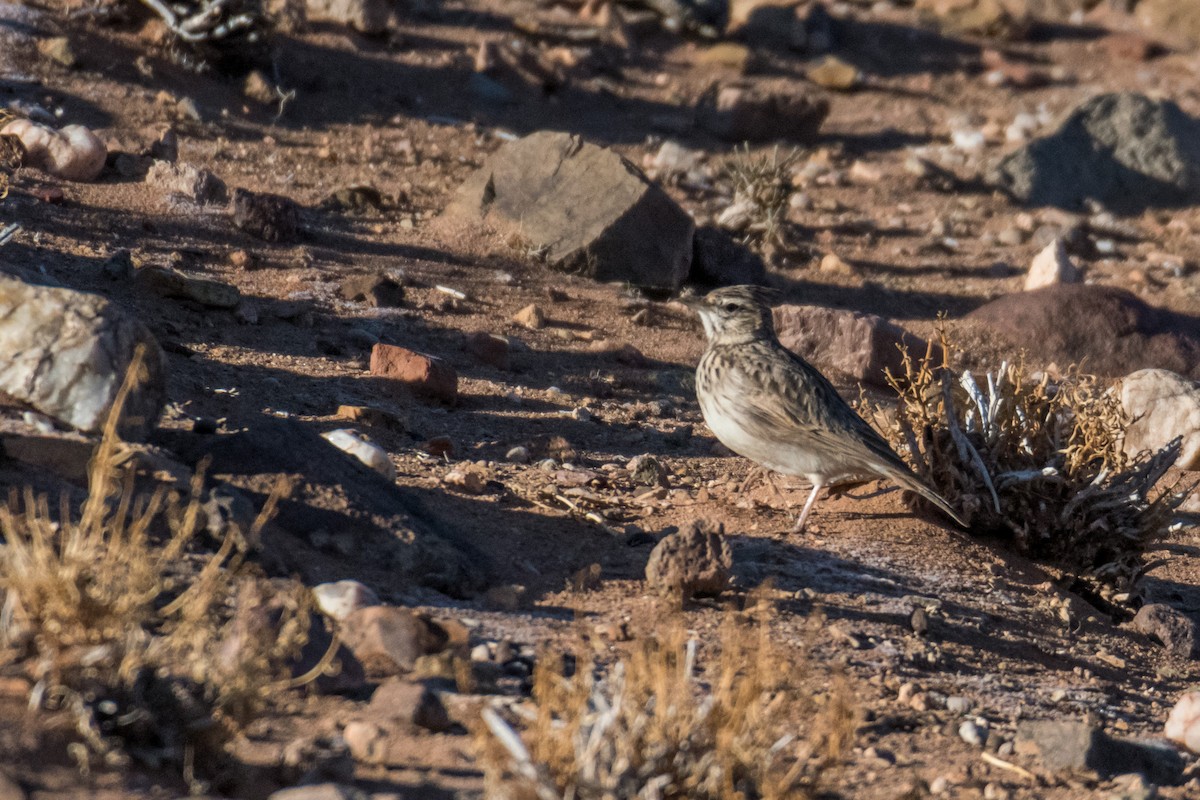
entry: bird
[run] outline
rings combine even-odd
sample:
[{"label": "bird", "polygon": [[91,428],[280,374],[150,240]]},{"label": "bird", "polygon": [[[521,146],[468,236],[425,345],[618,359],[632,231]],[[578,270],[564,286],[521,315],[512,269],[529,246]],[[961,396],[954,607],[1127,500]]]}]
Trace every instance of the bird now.
[{"label": "bird", "polygon": [[925,498],[965,529],[969,525],[948,502],[916,475],[884,439],[844,401],[827,378],[801,357],[784,347],[777,338],[770,306],[771,290],[759,286],[737,285],[679,298],[699,315],[708,343],[696,369],[696,391],[703,418],[718,440],[729,449],[767,469],[807,479],[813,488],[791,532],[803,532],[819,492],[824,488],[884,478]]}]

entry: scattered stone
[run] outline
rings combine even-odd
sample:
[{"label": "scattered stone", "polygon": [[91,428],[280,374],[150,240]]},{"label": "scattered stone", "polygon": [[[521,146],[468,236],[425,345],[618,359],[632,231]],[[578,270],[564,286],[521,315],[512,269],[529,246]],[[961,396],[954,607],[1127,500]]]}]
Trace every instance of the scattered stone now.
[{"label": "scattered stone", "polygon": [[990,175],[989,180],[1027,205],[1081,208],[1086,200],[1097,201],[1113,212],[1135,214],[1149,207],[1200,203],[1200,122],[1189,116],[1170,100],[1155,101],[1133,92],[1095,96],[1077,107],[1055,133],[1034,141],[1004,158]]},{"label": "scattered stone", "polygon": [[343,428],[325,432],[320,435],[331,444],[389,480],[394,480],[396,476],[395,468],[387,452],[364,435],[356,431]]},{"label": "scattered stone", "polygon": [[337,418],[357,423],[374,428],[382,428],[398,433],[404,433],[409,429],[405,420],[396,414],[377,407],[348,405],[340,405],[335,414]]},{"label": "scattered stone", "polygon": [[648,453],[631,458],[627,465],[631,478],[635,484],[646,486],[665,486],[667,482],[667,471],[658,459]]},{"label": "scattered stone", "polygon": [[645,569],[646,581],[652,590],[665,596],[680,597],[686,600],[696,596],[716,596],[727,588],[731,579],[732,555],[722,524],[705,521],[694,521],[681,530],[662,539],[651,552]]},{"label": "scattered stone", "polygon": [[420,656],[440,652],[448,639],[443,631],[426,618],[405,609],[387,606],[369,606],[352,612],[342,620],[340,631],[342,640],[362,664],[368,674],[374,677],[392,675],[411,670]]},{"label": "scattered stone", "polygon": [[521,446],[515,446],[506,452],[505,459],[510,462],[520,464],[525,464],[529,463],[531,456],[528,448]]},{"label": "scattered stone", "polygon": [[1200,324],[1190,317],[1148,305],[1127,291],[1111,287],[1082,284],[1063,284],[1001,297],[969,313],[964,320],[989,335],[999,336],[1016,349],[1025,349],[1031,358],[1042,363],[1087,363],[1091,370],[1104,377],[1119,377],[1143,368],[1155,367],[1174,371],[1194,380],[1200,380]]},{"label": "scattered stone", "polygon": [[510,370],[510,349],[508,340],[504,337],[484,332],[475,332],[467,335],[464,344],[464,350],[480,362],[502,370]]},{"label": "scattered stone", "polygon": [[513,316],[513,321],[526,328],[533,330],[537,330],[545,327],[546,321],[546,317],[544,312],[541,307],[535,304],[530,304],[519,311]]},{"label": "scattered stone", "polygon": [[673,140],[668,140],[663,142],[656,154],[643,162],[647,169],[656,177],[661,180],[665,179],[672,175],[690,172],[698,167],[704,155],[702,151],[690,149]]},{"label": "scattered stone", "polygon": [[692,259],[693,222],[690,216],[622,156],[609,149],[598,147],[570,134],[543,131],[503,145],[460,188],[442,216],[449,220],[482,221],[494,226],[507,227],[542,251],[548,263],[557,269],[584,274],[598,281],[621,281],[644,287],[677,289],[688,274]]},{"label": "scattered stone", "polygon": [[18,138],[25,150],[22,165],[41,169],[51,175],[71,181],[88,182],[94,181],[104,169],[108,154],[105,145],[90,129],[79,125],[68,125],[60,130],[20,117],[0,127],[0,135],[12,135]]},{"label": "scattered stone", "polygon": [[1168,739],[1183,745],[1194,753],[1200,753],[1200,691],[1192,691],[1183,695],[1177,702],[1169,714],[1165,725],[1164,734]]},{"label": "scattered stone", "polygon": [[1182,760],[1174,748],[1153,743],[1111,738],[1097,727],[1087,722],[1067,720],[1022,720],[1017,725],[1015,747],[1016,753],[1038,756],[1046,768],[1054,772],[1091,771],[1103,778],[1136,772],[1159,784],[1176,784],[1184,766]]},{"label": "scattered stone", "polygon": [[1191,381],[1169,370],[1147,369],[1130,374],[1122,380],[1119,388],[1122,405],[1129,419],[1125,434],[1125,451],[1131,455],[1144,451],[1157,451],[1177,437],[1183,437],[1182,449],[1175,466],[1185,470],[1200,470],[1200,389]]},{"label": "scattered stone", "polygon": [[391,14],[391,3],[387,0],[306,0],[307,19],[313,21],[329,22],[348,26],[361,33],[369,35],[379,35],[386,32]]},{"label": "scattered stone", "polygon": [[1078,283],[1083,278],[1068,254],[1063,240],[1057,238],[1035,256],[1031,264],[1023,287],[1028,291],[1059,284]]},{"label": "scattered stone", "polygon": [[457,401],[457,374],[454,368],[439,358],[415,352],[399,346],[377,343],[372,349],[370,364],[371,374],[403,383],[416,393],[448,403]]},{"label": "scattered stone", "polygon": [[983,747],[986,743],[988,735],[988,730],[986,725],[981,725],[976,721],[968,720],[961,723],[958,729],[959,736],[965,743],[978,747]]},{"label": "scattered stone", "polygon": [[1148,636],[1165,647],[1173,655],[1186,659],[1196,658],[1197,652],[1197,645],[1200,640],[1195,622],[1183,612],[1164,604],[1152,603],[1141,607],[1130,623],[1132,629]]},{"label": "scattered stone", "polygon": [[39,41],[37,46],[40,53],[66,69],[72,69],[78,66],[79,60],[68,38],[64,36],[58,36]]},{"label": "scattered stone", "polygon": [[250,99],[265,105],[277,103],[280,99],[274,87],[264,73],[260,70],[253,70],[247,75],[243,85],[243,94]]},{"label": "scattered stone", "polygon": [[236,189],[233,194],[232,203],[232,220],[235,227],[253,236],[272,243],[292,242],[299,237],[300,229],[299,209],[291,199],[277,195],[253,192],[243,189]]},{"label": "scattered stone", "polygon": [[374,723],[357,720],[352,720],[345,725],[342,735],[353,758],[357,761],[368,763],[383,763],[386,757],[386,733],[383,728]]},{"label": "scattered stone", "polygon": [[1136,6],[1135,12],[1141,24],[1150,30],[1174,37],[1180,37],[1195,45],[1200,45],[1200,7],[1188,0],[1140,0]]},{"label": "scattered stone", "polygon": [[136,284],[163,297],[189,300],[207,307],[225,309],[235,308],[241,301],[240,291],[234,286],[217,280],[184,274],[176,270],[162,267],[146,266],[137,270],[134,279]]},{"label": "scattered stone", "polygon": [[747,88],[730,86],[719,89],[713,102],[701,105],[698,110],[700,124],[711,133],[727,141],[742,142],[760,142],[780,139],[804,143],[813,141],[829,113],[830,104],[827,98],[796,91],[773,93],[761,93]]},{"label": "scattered stone", "polygon": [[946,701],[946,707],[948,711],[958,714],[967,714],[971,709],[973,704],[969,698],[961,696],[949,696]]},{"label": "scattered stone", "polygon": [[480,469],[464,466],[452,470],[443,477],[442,481],[445,485],[468,494],[477,495],[484,493],[487,488],[487,477]]},{"label": "scattered stone", "polygon": [[836,253],[828,253],[822,259],[819,265],[819,271],[827,274],[848,275],[852,275],[856,272],[853,267],[842,259]]},{"label": "scattered stone", "polygon": [[1033,20],[1029,12],[1027,0],[917,0],[915,5],[918,10],[933,16],[944,33],[956,35],[978,35],[1009,39],[1020,39],[1030,30]]},{"label": "scattered stone", "polygon": [[0,277],[0,392],[72,427],[93,433],[101,430],[138,347],[144,348],[143,376],[125,402],[122,429],[127,437],[140,438],[154,427],[165,399],[167,362],[154,336],[138,321],[97,295],[60,288],[28,284],[14,278]]},{"label": "scattered stone", "polygon": [[436,732],[446,731],[453,725],[439,695],[422,684],[409,682],[398,679],[390,679],[381,684],[372,695],[368,710],[374,718],[401,722],[421,727]]},{"label": "scattered stone", "polygon": [[858,68],[834,56],[827,56],[818,66],[808,70],[806,74],[807,79],[818,86],[837,91],[848,91],[858,88],[862,82],[862,74]]},{"label": "scattered stone", "polygon": [[877,386],[887,387],[886,371],[903,375],[903,361],[898,346],[902,346],[912,353],[926,353],[927,342],[881,317],[860,312],[813,306],[782,305],[775,309],[775,322],[780,342],[786,347],[822,369]]},{"label": "scattered stone", "polygon": [[761,257],[749,248],[739,243],[725,231],[713,226],[702,226],[696,229],[694,237],[692,268],[688,279],[701,285],[718,286],[753,284],[762,285],[766,278],[766,267]]},{"label": "scattered stone", "polygon": [[706,48],[698,53],[695,58],[695,64],[725,67],[742,74],[747,72],[751,64],[752,52],[747,46],[733,42],[719,42]]},{"label": "scattered stone", "polygon": [[353,302],[364,302],[373,307],[399,307],[403,305],[405,297],[404,288],[390,277],[374,274],[348,276],[342,281],[339,291],[343,299]]},{"label": "scattered stone", "polygon": [[1162,53],[1163,48],[1153,41],[1143,36],[1132,33],[1111,33],[1098,40],[1096,44],[1108,58],[1122,61],[1145,62]]}]

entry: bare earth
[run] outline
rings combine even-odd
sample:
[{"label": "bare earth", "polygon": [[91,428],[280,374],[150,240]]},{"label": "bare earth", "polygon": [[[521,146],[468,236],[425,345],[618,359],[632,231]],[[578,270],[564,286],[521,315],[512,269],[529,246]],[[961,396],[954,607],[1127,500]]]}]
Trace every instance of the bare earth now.
[{"label": "bare earth", "polygon": [[[786,535],[806,491],[783,480],[781,496],[761,481],[738,491],[751,465],[716,446],[691,393],[691,372],[703,348],[699,325],[678,305],[548,270],[485,232],[449,231],[433,222],[456,186],[510,135],[551,128],[576,132],[641,164],[666,137],[680,140],[719,165],[732,148],[687,126],[690,105],[713,82],[737,78],[729,68],[703,63],[707,45],[662,32],[646,33],[632,49],[599,44],[553,95],[505,77],[517,100],[510,106],[488,105],[466,90],[478,43],[511,38],[517,17],[573,18],[526,2],[453,1],[400,15],[390,35],[374,40],[321,24],[277,38],[279,80],[297,94],[282,110],[245,97],[238,79],[187,72],[136,30],[58,18],[81,59],[76,71],[42,60],[26,65],[28,81],[0,84],[1,100],[22,99],[98,130],[117,148],[138,153],[169,123],[180,134],[180,159],[212,170],[231,186],[284,194],[302,205],[306,236],[297,245],[266,245],[233,229],[223,211],[177,206],[140,180],[108,172],[95,184],[65,183],[26,169],[0,207],[0,222],[20,221],[24,231],[0,251],[0,268],[103,294],[140,316],[166,346],[171,369],[166,429],[186,429],[201,416],[234,431],[268,415],[289,417],[318,432],[348,425],[334,416],[339,404],[380,406],[403,418],[405,431],[370,430],[393,457],[401,486],[427,506],[448,540],[470,544],[490,586],[523,585],[526,602],[510,611],[469,592],[457,599],[380,571],[369,548],[311,545],[296,553],[306,583],[357,577],[387,601],[461,620],[476,640],[568,647],[583,631],[610,655],[623,645],[608,632],[650,633],[671,609],[644,591],[643,568],[653,542],[627,544],[629,532],[660,533],[702,516],[722,521],[735,546],[735,591],[682,612],[701,642],[712,637],[723,613],[769,577],[779,607],[777,639],[824,673],[842,670],[852,679],[864,714],[855,750],[833,783],[837,796],[863,799],[925,796],[928,784],[945,777],[947,797],[1075,798],[1121,796],[1121,782],[1050,776],[1028,757],[1005,756],[1038,777],[992,765],[957,733],[963,719],[937,698],[963,695],[993,730],[1011,736],[1018,718],[1096,718],[1113,735],[1157,737],[1176,697],[1200,679],[1196,662],[1177,661],[1054,583],[1050,574],[1005,550],[912,516],[897,491],[868,500],[825,499],[803,536]],[[990,299],[1019,290],[1037,245],[995,242],[1023,210],[986,189],[945,194],[923,187],[902,168],[910,146],[948,147],[954,115],[977,114],[977,129],[995,123],[987,157],[1004,151],[1003,129],[1019,111],[1064,112],[1095,93],[1128,89],[1169,98],[1200,115],[1200,56],[1181,50],[1144,62],[1115,62],[1098,45],[1102,24],[1044,26],[1004,51],[1056,75],[1045,88],[989,87],[980,60],[987,41],[941,38],[906,8],[873,12],[855,4],[839,53],[869,76],[861,91],[831,96],[833,110],[817,145],[843,177],[806,188],[812,207],[789,212],[801,231],[796,247],[770,258],[770,279],[786,300],[870,311],[930,336],[939,312],[953,320]],[[345,780],[375,797],[481,797],[482,776],[467,729],[488,697],[448,694],[443,698],[461,728],[446,734],[417,733],[384,765],[357,764]],[[1150,303],[1200,314],[1195,271],[1177,276],[1148,265],[1157,251],[1200,265],[1200,210],[1188,208],[1125,219],[1139,235],[1086,264],[1088,280],[1130,289]],[[0,729],[0,763],[37,798],[172,797],[186,790],[176,777],[135,770],[80,775],[57,741],[28,719]],[[538,441],[562,435],[588,470],[651,452],[668,467],[670,488],[658,496],[617,480],[572,509],[544,490],[555,478],[536,464]],[[367,375],[368,350],[349,332],[356,327],[451,362],[460,375],[460,401],[452,408],[382,391]],[[238,286],[258,320],[144,293],[100,268],[119,249]],[[271,764],[297,738],[336,733],[362,701],[297,693],[249,729],[237,755],[248,763]],[[1163,545],[1147,590],[1185,610],[1200,615],[1200,554],[1193,529],[1185,528]],[[356,273],[391,273],[407,287],[402,309],[375,309],[339,298],[340,281]],[[817,60],[775,52],[745,81],[813,91],[802,72]],[[511,371],[481,365],[461,348],[474,330],[515,337]],[[321,206],[333,191],[359,183],[395,198],[381,210],[343,212]],[[481,496],[443,486],[442,477],[461,461],[480,462],[492,482]],[[729,199],[672,184],[669,194],[699,218],[712,219]],[[975,366],[1018,355],[965,332]],[[1161,798],[1200,797],[1200,772],[1193,758],[1183,786],[1161,788]],[[5,719],[22,718],[26,685],[0,686]],[[530,302],[544,308],[550,323],[532,331],[510,320]],[[852,275],[822,273],[816,265],[830,251],[856,266]],[[929,636],[915,637],[908,620],[916,604],[932,610]],[[568,578],[599,563],[599,588],[572,589]],[[431,457],[421,445],[442,435],[454,444],[448,458]],[[509,448],[533,444],[534,464],[506,463]],[[625,343],[637,346],[646,364],[625,364],[615,354]],[[203,121],[181,118],[177,101],[193,99]],[[231,252],[249,252],[250,266],[233,266]],[[1077,627],[1064,622],[1063,605],[1076,609]],[[62,190],[61,203],[40,197],[51,186]],[[584,516],[603,509],[609,530]]]}]

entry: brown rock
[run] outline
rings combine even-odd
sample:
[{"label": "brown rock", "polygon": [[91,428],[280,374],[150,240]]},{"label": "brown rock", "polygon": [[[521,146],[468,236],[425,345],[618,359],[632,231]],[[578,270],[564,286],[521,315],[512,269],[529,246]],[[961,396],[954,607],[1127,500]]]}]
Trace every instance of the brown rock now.
[{"label": "brown rock", "polygon": [[403,287],[391,278],[385,276],[368,274],[349,276],[342,281],[339,291],[344,299],[354,302],[364,302],[373,307],[398,307],[403,305],[405,295]]},{"label": "brown rock", "polygon": [[37,46],[40,53],[61,66],[68,69],[72,69],[78,66],[78,58],[67,37],[61,36],[46,39],[39,41]]},{"label": "brown rock", "polygon": [[805,142],[815,139],[821,125],[829,114],[830,106],[827,98],[798,91],[771,93],[758,92],[743,87],[729,86],[719,90],[714,101],[699,108],[699,123],[711,133],[725,140],[737,142],[747,141],[758,142],[778,139]]},{"label": "brown rock", "polygon": [[464,350],[482,363],[503,370],[508,370],[510,366],[510,352],[508,340],[503,337],[483,332],[474,332],[467,336],[464,343]]},{"label": "brown rock", "polygon": [[1191,618],[1180,611],[1167,605],[1154,603],[1143,606],[1129,624],[1132,629],[1148,636],[1165,647],[1170,653],[1181,658],[1190,659],[1196,657],[1198,638],[1197,625]]},{"label": "brown rock", "polygon": [[446,633],[426,618],[406,609],[387,606],[372,606],[352,612],[342,623],[340,629],[342,640],[364,667],[368,675],[375,677],[398,674],[412,669],[418,657],[441,651],[447,642]]},{"label": "brown rock", "polygon": [[1193,45],[1200,45],[1200,5],[1190,0],[1139,0],[1135,12],[1141,24],[1149,30],[1166,36],[1183,38]]},{"label": "brown rock", "polygon": [[645,569],[646,581],[650,588],[661,595],[689,599],[696,596],[716,596],[728,587],[731,577],[732,555],[721,524],[708,521],[694,521],[685,528],[666,537],[656,545],[650,555]]},{"label": "brown rock", "polygon": [[648,180],[635,166],[611,149],[599,147],[570,134],[544,131],[507,143],[489,157],[482,168],[464,182],[442,216],[448,222],[481,223],[509,230],[543,254],[550,266],[603,281],[620,281],[643,287],[675,289],[684,281],[691,263],[694,222],[663,190]]},{"label": "brown rock", "polygon": [[235,227],[251,235],[272,243],[290,242],[298,238],[300,231],[299,207],[288,198],[277,195],[256,193],[243,189],[236,189],[233,194],[232,209],[232,220]]},{"label": "brown rock", "polygon": [[398,346],[376,343],[371,351],[370,370],[373,375],[401,382],[417,393],[449,403],[455,402],[457,398],[457,374],[453,367],[436,357],[415,352]]},{"label": "brown rock", "polygon": [[340,405],[337,410],[336,415],[339,419],[349,420],[368,427],[384,428],[400,434],[409,429],[406,421],[396,414],[376,407],[348,405]]},{"label": "brown rock", "polygon": [[263,104],[278,103],[280,99],[268,78],[259,70],[254,70],[248,74],[243,84],[243,93],[250,99]]},{"label": "brown rock", "polygon": [[546,323],[546,317],[544,312],[541,307],[535,304],[530,304],[519,311],[513,316],[513,321],[520,325],[529,329],[535,330],[543,328]]},{"label": "brown rock", "polygon": [[882,387],[887,386],[886,371],[898,375],[903,373],[903,362],[899,345],[915,356],[924,354],[928,345],[923,339],[880,317],[860,312],[813,306],[783,305],[774,310],[778,336],[783,345],[823,370]]},{"label": "brown rock", "polygon": [[807,79],[821,87],[837,91],[849,91],[858,87],[862,82],[862,75],[858,68],[834,56],[827,56],[819,65],[809,70],[806,74]]},{"label": "brown rock", "polygon": [[1134,33],[1115,33],[1102,37],[1096,44],[1108,58],[1115,60],[1142,62],[1147,61],[1162,53],[1163,48],[1151,39]]},{"label": "brown rock", "polygon": [[378,35],[385,32],[391,15],[391,3],[387,0],[307,0],[307,19],[315,21],[330,22],[347,26],[367,35]]},{"label": "brown rock", "polygon": [[1194,380],[1200,380],[1200,320],[1148,305],[1127,291],[1111,287],[1082,284],[1064,284],[1006,296],[986,304],[964,317],[967,323],[988,334],[1001,336],[1014,348],[1026,350],[1032,359],[1043,364],[1086,363],[1088,370],[1105,377],[1119,377],[1140,369],[1152,367],[1171,370]]},{"label": "brown rock", "polygon": [[448,730],[453,724],[437,693],[420,683],[414,683],[392,678],[381,684],[372,696],[368,709],[373,719],[378,719],[418,726],[436,732]]},{"label": "brown rock", "polygon": [[934,17],[942,29],[948,33],[990,36],[1009,39],[1021,39],[1028,31],[1032,22],[1027,0],[917,0],[916,8]]}]

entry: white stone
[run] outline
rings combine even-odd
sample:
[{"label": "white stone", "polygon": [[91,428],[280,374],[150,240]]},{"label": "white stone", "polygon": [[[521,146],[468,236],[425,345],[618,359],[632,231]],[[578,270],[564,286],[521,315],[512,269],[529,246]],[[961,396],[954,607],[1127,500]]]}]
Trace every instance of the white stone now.
[{"label": "white stone", "polygon": [[337,429],[322,434],[323,438],[339,449],[357,459],[365,465],[391,480],[396,478],[395,468],[385,450],[369,440],[366,436],[352,429]]},{"label": "white stone", "polygon": [[320,611],[336,621],[340,622],[357,610],[368,607],[381,605],[381,601],[375,592],[360,582],[353,580],[344,580],[340,581],[320,584],[312,588],[315,600]]},{"label": "white stone", "polygon": [[674,140],[666,140],[650,161],[650,166],[660,178],[671,174],[688,172],[694,169],[699,165],[702,154],[698,151],[687,148]]},{"label": "white stone", "polygon": [[1125,451],[1133,455],[1144,450],[1157,451],[1177,437],[1183,437],[1182,448],[1175,466],[1187,470],[1200,470],[1200,390],[1195,383],[1171,371],[1160,369],[1144,369],[1130,374],[1122,380],[1119,389],[1121,403],[1130,421],[1126,430]]},{"label": "white stone", "polygon": [[1181,697],[1169,714],[1165,726],[1164,734],[1167,738],[1184,746],[1193,752],[1200,753],[1200,691],[1191,691]]},{"label": "white stone", "polygon": [[125,424],[127,431],[147,431],[156,421],[165,395],[166,359],[152,334],[138,321],[99,296],[67,289],[29,284],[13,278],[4,277],[0,279],[0,391],[50,417],[89,433],[101,430],[138,347],[144,347],[144,378],[125,402]]},{"label": "white stone", "polygon": [[1061,239],[1056,239],[1034,257],[1029,268],[1024,287],[1026,291],[1037,289],[1057,284],[1078,283],[1081,279],[1080,271],[1071,260]]}]

